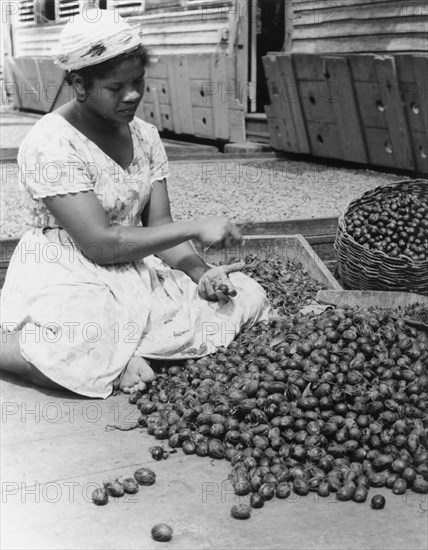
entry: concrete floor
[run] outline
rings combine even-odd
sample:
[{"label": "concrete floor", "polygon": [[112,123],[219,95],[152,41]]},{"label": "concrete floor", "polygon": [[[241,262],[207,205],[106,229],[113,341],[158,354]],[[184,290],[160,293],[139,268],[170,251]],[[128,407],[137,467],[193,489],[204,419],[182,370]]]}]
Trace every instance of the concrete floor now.
[{"label": "concrete floor", "polygon": [[[230,468],[229,462],[185,455],[180,451],[161,462],[153,461],[148,450],[156,441],[140,429],[129,431],[107,431],[104,426],[114,423],[134,423],[138,410],[129,404],[125,395],[121,394],[103,401],[82,399],[71,394],[61,394],[29,387],[4,374],[1,380],[2,408],[1,422],[2,532],[1,549],[103,549],[148,549],[166,546],[151,540],[150,527],[159,522],[166,522],[174,528],[174,537],[167,547],[181,549],[388,549],[419,550],[427,547],[427,496],[411,493],[399,497],[386,490],[376,490],[387,497],[385,510],[373,511],[368,503],[338,502],[333,498],[320,499],[315,495],[267,502],[262,510],[254,510],[250,520],[240,521],[230,517],[230,508],[237,500],[227,479]],[[157,474],[156,485],[141,488],[139,494],[110,501],[104,508],[91,504],[91,491],[109,476],[130,475],[140,466],[151,467]]]}]

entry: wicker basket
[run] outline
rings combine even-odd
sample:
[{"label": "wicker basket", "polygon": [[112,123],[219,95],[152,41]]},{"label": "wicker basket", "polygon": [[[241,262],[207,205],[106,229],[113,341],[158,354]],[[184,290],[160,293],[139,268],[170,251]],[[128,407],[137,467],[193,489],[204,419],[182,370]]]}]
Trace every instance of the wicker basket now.
[{"label": "wicker basket", "polygon": [[410,192],[424,198],[428,198],[428,180],[412,180],[408,181],[402,181],[378,187],[365,193],[358,198],[351,201],[344,210],[338,221],[338,229],[334,245],[337,261],[337,270],[342,286],[347,289],[370,290],[382,290],[411,292],[428,295],[428,260],[416,262],[404,256],[396,258],[389,256],[381,251],[367,249],[360,244],[347,232],[345,218],[360,207],[376,202],[385,197],[393,197],[402,192]]}]

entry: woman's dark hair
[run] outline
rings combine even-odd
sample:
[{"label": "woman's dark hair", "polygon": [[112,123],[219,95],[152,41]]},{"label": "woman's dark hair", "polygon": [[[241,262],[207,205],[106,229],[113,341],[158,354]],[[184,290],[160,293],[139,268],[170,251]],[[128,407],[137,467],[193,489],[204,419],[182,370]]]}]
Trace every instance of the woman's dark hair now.
[{"label": "woman's dark hair", "polygon": [[113,58],[105,61],[98,64],[70,71],[66,71],[65,80],[67,84],[72,85],[71,73],[75,72],[81,76],[84,82],[84,87],[86,92],[90,91],[96,79],[103,78],[107,76],[111,72],[121,63],[126,60],[137,58],[140,59],[144,67],[150,66],[150,53],[145,46],[141,45],[134,50],[120,54]]}]

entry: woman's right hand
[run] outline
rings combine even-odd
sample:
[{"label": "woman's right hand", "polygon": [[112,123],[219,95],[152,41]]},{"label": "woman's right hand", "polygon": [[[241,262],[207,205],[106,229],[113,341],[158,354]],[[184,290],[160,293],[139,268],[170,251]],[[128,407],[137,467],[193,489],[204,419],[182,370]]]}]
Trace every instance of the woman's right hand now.
[{"label": "woman's right hand", "polygon": [[205,244],[217,244],[222,243],[227,248],[242,241],[242,233],[238,227],[225,217],[217,217],[202,220],[198,220],[197,240]]}]

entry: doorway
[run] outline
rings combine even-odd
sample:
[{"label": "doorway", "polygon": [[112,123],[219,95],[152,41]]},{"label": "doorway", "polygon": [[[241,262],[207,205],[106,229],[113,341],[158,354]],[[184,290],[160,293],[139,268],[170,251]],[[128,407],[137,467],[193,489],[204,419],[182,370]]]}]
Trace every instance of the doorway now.
[{"label": "doorway", "polygon": [[250,0],[251,6],[251,10],[250,41],[251,45],[250,52],[250,70],[251,80],[255,85],[255,100],[251,101],[249,107],[249,113],[264,113],[264,106],[270,103],[267,84],[263,66],[262,58],[268,51],[279,51],[283,48],[285,32],[285,0]]}]

